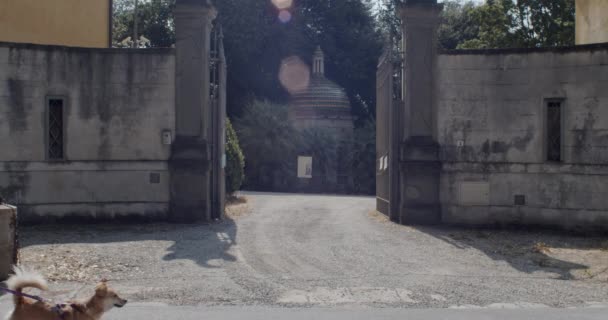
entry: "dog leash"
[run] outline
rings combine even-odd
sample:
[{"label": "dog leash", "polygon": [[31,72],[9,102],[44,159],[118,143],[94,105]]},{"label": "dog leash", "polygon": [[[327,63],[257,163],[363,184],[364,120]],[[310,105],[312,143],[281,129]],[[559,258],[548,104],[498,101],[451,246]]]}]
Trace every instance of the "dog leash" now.
[{"label": "dog leash", "polygon": [[[27,294],[22,292],[20,292],[6,288],[0,286],[0,290],[13,295],[18,296],[29,298],[36,301],[49,304],[54,306],[50,309],[52,310],[57,314],[60,320],[65,320],[65,316],[62,310],[69,304],[64,304],[66,303],[58,304],[54,304],[54,305],[47,300],[39,296]],[[78,308],[75,308],[73,305],[69,305],[75,309],[81,312],[83,311]]]}]

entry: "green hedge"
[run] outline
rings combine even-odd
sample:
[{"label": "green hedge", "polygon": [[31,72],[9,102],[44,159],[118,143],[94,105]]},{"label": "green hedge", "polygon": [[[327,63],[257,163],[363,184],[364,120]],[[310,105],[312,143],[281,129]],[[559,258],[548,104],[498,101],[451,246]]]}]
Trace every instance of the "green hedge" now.
[{"label": "green hedge", "polygon": [[243,153],[239,144],[239,140],[237,135],[231,124],[230,120],[226,117],[226,157],[227,159],[225,172],[226,176],[226,191],[229,195],[240,189],[244,179],[244,173],[245,159]]}]

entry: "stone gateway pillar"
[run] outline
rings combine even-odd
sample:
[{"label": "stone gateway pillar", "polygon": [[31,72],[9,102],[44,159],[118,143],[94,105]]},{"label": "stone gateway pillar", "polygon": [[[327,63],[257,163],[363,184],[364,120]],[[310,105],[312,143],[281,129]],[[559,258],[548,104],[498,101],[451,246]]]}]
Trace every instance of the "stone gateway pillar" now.
[{"label": "stone gateway pillar", "polygon": [[436,31],[443,5],[434,0],[404,0],[399,7],[398,11],[402,24],[403,44],[402,95],[403,99],[398,121],[400,122],[393,130],[399,130],[399,157],[398,172],[399,182],[398,199],[399,213],[391,216],[392,219],[404,224],[435,224],[441,222],[441,211],[439,195],[440,164],[439,159],[439,146],[436,139],[436,111],[434,97],[434,69],[436,62]]},{"label": "stone gateway pillar", "polygon": [[211,151],[210,145],[212,122],[212,115],[210,101],[210,39],[212,23],[216,16],[216,11],[209,0],[177,0],[174,12],[176,35],[176,73],[175,77],[176,103],[176,131],[171,153],[170,166],[171,181],[170,186],[170,220],[177,222],[211,221]]}]

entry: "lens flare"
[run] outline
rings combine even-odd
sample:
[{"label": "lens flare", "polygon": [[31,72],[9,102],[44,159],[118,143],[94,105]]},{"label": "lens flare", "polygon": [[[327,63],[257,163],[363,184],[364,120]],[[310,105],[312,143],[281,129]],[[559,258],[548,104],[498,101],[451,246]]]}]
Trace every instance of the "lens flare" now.
[{"label": "lens flare", "polygon": [[279,13],[278,17],[281,22],[283,23],[287,23],[290,21],[291,21],[292,16],[290,12],[286,10],[281,10]]},{"label": "lens flare", "polygon": [[293,0],[272,0],[272,3],[279,9],[283,10],[291,7],[293,3]]},{"label": "lens flare", "polygon": [[308,67],[299,57],[295,56],[291,56],[282,60],[280,69],[279,74],[279,79],[283,87],[291,94],[301,91],[305,90],[309,86],[310,78],[310,72]]}]

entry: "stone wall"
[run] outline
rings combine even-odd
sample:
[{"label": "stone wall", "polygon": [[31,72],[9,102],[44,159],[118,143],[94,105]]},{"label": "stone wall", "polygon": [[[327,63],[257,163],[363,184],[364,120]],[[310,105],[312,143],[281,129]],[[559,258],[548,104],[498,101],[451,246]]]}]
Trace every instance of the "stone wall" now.
[{"label": "stone wall", "polygon": [[[604,195],[608,187],[608,44],[557,49],[466,51],[445,52],[439,55],[436,70],[436,91],[437,139],[441,147],[442,172],[440,185],[443,221],[448,223],[481,224],[514,224],[547,225],[568,228],[597,228],[608,229],[608,198]],[[562,161],[554,163],[546,161],[546,103],[554,99],[562,103]]]},{"label": "stone wall", "polygon": [[3,204],[0,199],[0,236],[0,261],[0,281],[6,280],[12,272],[12,267],[17,264],[18,256],[17,231],[17,210],[15,207]]},{"label": "stone wall", "polygon": [[[169,177],[167,160],[170,156],[171,146],[163,141],[163,134],[175,135],[175,57],[172,49],[121,50],[115,49],[89,49],[0,43],[0,193],[10,202],[19,207],[21,221],[35,221],[69,217],[91,218],[143,216],[147,218],[163,218],[167,215],[169,199]],[[47,152],[48,126],[48,98],[60,98],[64,100],[64,161],[49,161]]]}]

